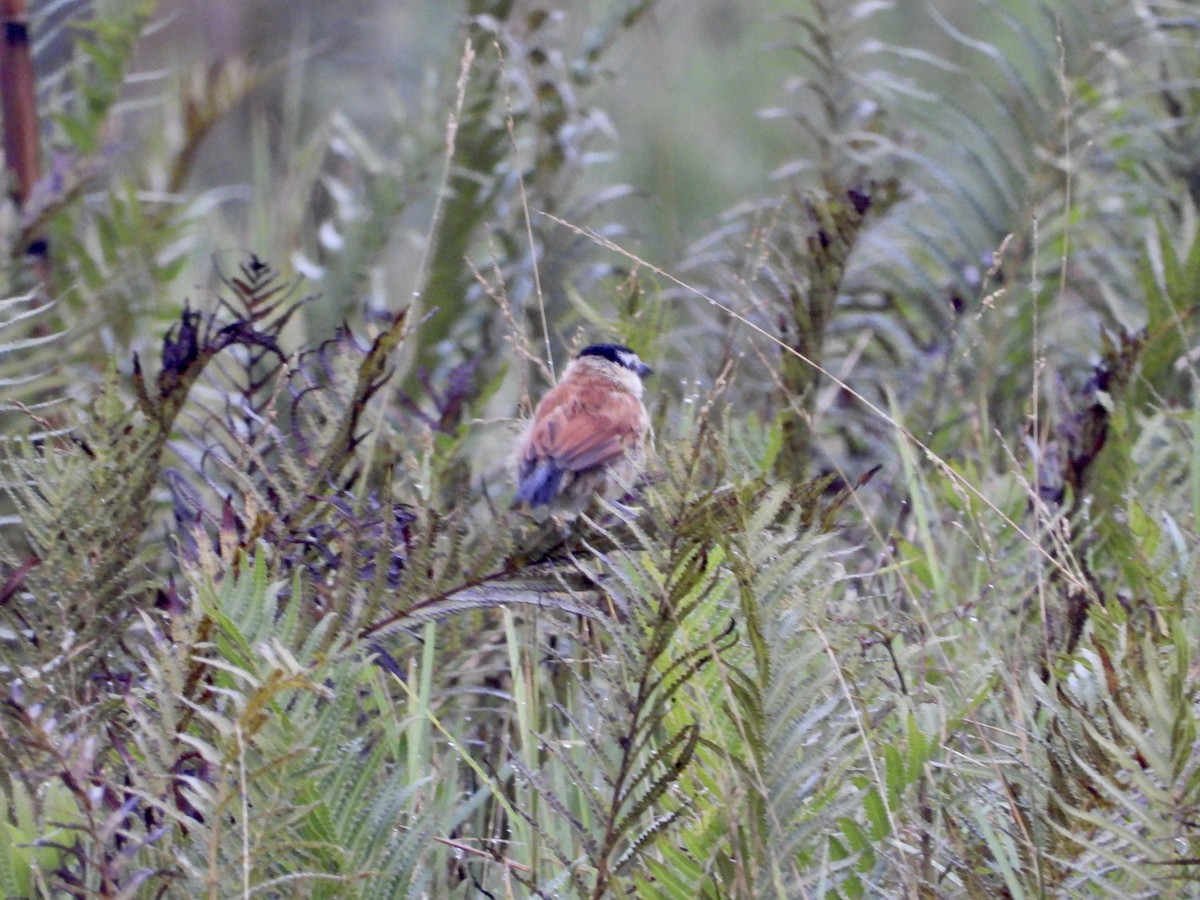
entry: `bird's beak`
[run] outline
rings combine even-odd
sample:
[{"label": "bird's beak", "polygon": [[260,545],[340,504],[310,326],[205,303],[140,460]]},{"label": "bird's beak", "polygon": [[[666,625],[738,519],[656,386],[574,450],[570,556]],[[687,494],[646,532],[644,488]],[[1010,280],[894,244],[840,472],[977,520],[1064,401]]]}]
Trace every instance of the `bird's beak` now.
[{"label": "bird's beak", "polygon": [[649,366],[639,361],[639,365],[638,372],[639,377],[644,377],[648,375],[653,374],[653,369]]}]

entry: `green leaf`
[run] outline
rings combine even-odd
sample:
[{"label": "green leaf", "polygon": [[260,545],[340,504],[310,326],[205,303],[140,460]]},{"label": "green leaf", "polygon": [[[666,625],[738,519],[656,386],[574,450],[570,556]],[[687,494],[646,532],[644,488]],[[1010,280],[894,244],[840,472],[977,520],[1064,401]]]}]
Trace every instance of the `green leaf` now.
[{"label": "green leaf", "polygon": [[877,788],[872,785],[863,796],[863,810],[870,826],[869,836],[873,842],[881,841],[891,833],[890,823],[885,804]]}]

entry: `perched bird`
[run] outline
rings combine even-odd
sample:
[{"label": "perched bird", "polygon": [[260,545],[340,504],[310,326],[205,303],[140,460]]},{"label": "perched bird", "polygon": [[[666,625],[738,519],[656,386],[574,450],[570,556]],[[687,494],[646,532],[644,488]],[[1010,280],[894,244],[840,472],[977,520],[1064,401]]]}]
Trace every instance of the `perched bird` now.
[{"label": "perched bird", "polygon": [[595,497],[614,501],[628,491],[644,460],[646,439],[651,426],[643,400],[642,377],[652,372],[630,348],[609,343],[586,346],[568,366],[559,382],[540,401],[520,443],[517,464],[518,491],[513,505],[526,504],[536,513],[543,506],[552,515],[574,517],[583,512]]}]

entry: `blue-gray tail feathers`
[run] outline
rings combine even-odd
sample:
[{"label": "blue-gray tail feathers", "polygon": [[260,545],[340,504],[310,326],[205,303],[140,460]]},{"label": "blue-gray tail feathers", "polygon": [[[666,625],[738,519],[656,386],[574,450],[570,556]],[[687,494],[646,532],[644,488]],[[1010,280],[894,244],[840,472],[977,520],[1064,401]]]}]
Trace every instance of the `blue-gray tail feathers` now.
[{"label": "blue-gray tail feathers", "polygon": [[527,503],[532,507],[550,504],[558,493],[565,470],[549,460],[541,459],[533,467],[522,475],[515,499],[515,503]]}]

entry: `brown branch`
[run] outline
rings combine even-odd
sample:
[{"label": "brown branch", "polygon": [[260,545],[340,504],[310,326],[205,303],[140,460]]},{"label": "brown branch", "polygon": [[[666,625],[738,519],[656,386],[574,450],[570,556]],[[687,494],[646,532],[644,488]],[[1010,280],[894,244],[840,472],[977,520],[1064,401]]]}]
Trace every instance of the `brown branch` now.
[{"label": "brown branch", "polygon": [[11,195],[16,202],[23,205],[28,198],[38,177],[38,121],[36,112],[35,85],[30,49],[30,36],[24,0],[0,0],[0,23],[3,27],[3,39],[0,43],[0,111],[4,125],[4,150],[7,169],[12,173]]},{"label": "brown branch", "polygon": [[[36,98],[36,85],[30,49],[31,41],[28,16],[24,0],[0,0],[0,26],[3,32],[0,38],[0,117],[3,129],[3,147],[10,196],[23,211],[39,177],[39,131]],[[19,249],[39,259],[38,274],[41,281],[46,281],[45,261],[47,251],[44,234],[39,230],[26,235]]]}]

